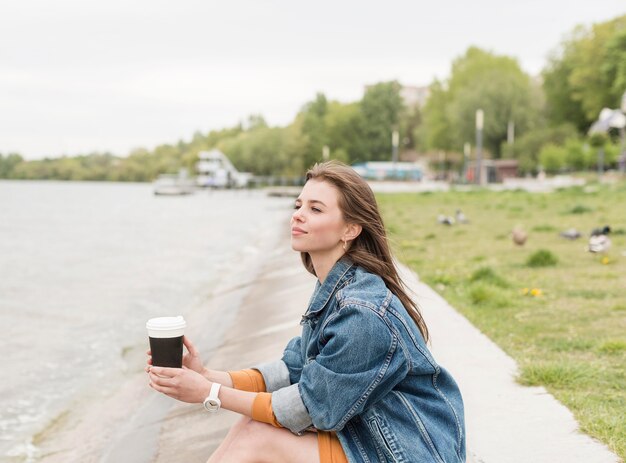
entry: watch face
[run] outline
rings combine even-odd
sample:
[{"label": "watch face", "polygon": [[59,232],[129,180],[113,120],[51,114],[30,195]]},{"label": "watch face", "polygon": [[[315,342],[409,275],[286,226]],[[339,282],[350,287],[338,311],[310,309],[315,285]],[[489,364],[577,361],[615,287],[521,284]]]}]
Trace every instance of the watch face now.
[{"label": "watch face", "polygon": [[215,411],[219,409],[221,404],[222,403],[218,400],[212,399],[208,399],[204,402],[204,406],[207,410],[211,411]]}]

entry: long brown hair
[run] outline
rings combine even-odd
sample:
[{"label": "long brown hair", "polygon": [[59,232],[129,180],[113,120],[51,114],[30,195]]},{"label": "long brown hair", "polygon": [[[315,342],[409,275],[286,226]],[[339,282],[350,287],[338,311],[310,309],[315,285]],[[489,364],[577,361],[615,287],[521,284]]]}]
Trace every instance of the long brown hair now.
[{"label": "long brown hair", "polygon": [[[347,249],[346,254],[355,264],[362,267],[368,271],[381,277],[387,287],[401,302],[417,326],[426,342],[429,338],[428,330],[417,304],[408,296],[405,285],[399,276],[390,251],[382,218],[373,192],[365,180],[350,167],[338,161],[330,161],[316,164],[306,173],[306,182],[312,179],[326,181],[335,186],[339,193],[338,203],[344,219],[348,223],[359,224],[362,228],[361,233],[352,241]],[[307,252],[301,252],[302,262],[307,270],[315,276],[315,271],[310,256]]]}]

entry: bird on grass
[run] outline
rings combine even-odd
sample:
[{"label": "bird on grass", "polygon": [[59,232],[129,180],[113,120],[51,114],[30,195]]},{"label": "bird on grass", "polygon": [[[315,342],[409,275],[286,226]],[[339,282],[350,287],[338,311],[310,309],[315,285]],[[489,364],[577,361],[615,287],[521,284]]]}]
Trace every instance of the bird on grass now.
[{"label": "bird on grass", "polygon": [[581,237],[582,235],[579,231],[574,228],[570,228],[561,232],[560,235],[562,237],[569,240],[575,240]]},{"label": "bird on grass", "polygon": [[611,227],[607,225],[601,229],[597,228],[593,230],[589,239],[587,250],[592,253],[603,253],[607,252],[611,245],[611,241],[608,235],[611,231]]},{"label": "bird on grass", "polygon": [[456,221],[459,223],[469,223],[469,221],[463,212],[459,209],[457,209],[456,212]]},{"label": "bird on grass", "polygon": [[455,223],[455,219],[452,217],[439,214],[437,218],[438,223],[449,226],[453,225]]},{"label": "bird on grass", "polygon": [[516,245],[520,246],[524,245],[527,240],[528,236],[528,235],[525,231],[520,228],[516,228],[512,230],[511,235],[513,241]]}]

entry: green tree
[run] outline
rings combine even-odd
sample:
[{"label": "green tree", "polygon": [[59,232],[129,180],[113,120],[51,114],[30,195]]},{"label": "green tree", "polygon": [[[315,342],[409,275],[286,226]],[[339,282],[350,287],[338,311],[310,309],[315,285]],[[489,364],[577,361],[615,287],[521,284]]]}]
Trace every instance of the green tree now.
[{"label": "green tree", "polygon": [[359,158],[361,153],[365,148],[363,132],[363,121],[359,102],[344,104],[334,101],[329,103],[327,113],[325,117],[325,124],[327,136],[327,141],[330,151],[330,158],[340,160],[349,163],[356,162]]},{"label": "green tree", "polygon": [[13,178],[13,172],[16,166],[20,164],[24,161],[22,157],[16,153],[11,153],[5,156],[0,153],[0,178],[4,178],[6,179]]},{"label": "green tree", "polygon": [[419,140],[419,147],[423,150],[435,149],[452,150],[455,146],[452,124],[447,112],[451,99],[451,94],[442,82],[435,80],[430,87],[430,95],[423,109],[423,123],[416,130],[417,134],[415,138]]},{"label": "green tree", "polygon": [[519,168],[522,173],[536,173],[539,161],[539,154],[544,146],[551,144],[559,146],[563,146],[566,140],[577,137],[577,132],[574,126],[565,124],[557,127],[549,127],[533,130],[526,133],[517,139],[515,143],[515,149],[516,157],[519,161]]},{"label": "green tree", "polygon": [[543,74],[545,91],[549,118],[551,123],[558,124],[565,122],[574,123],[580,132],[584,133],[592,122],[596,120],[602,108],[607,107],[615,108],[619,105],[621,96],[626,88],[626,33],[626,15],[605,22],[596,24],[588,28],[579,26],[570,34],[553,54]]},{"label": "green tree", "polygon": [[470,47],[465,54],[453,61],[451,75],[448,81],[444,83],[435,82],[431,87],[431,96],[424,109],[424,134],[428,149],[457,150],[466,142],[473,142],[475,138],[475,116],[477,109],[483,109],[485,115],[484,119],[483,140],[484,147],[496,158],[501,157],[501,146],[507,135],[507,129],[510,121],[515,124],[516,133],[521,134],[535,126],[539,118],[540,104],[539,96],[529,76],[524,73],[515,59],[505,56],[499,56],[475,47]]},{"label": "green tree", "polygon": [[[396,81],[375,84],[367,89],[360,103],[363,142],[360,153],[352,161],[390,160],[392,153],[392,131],[400,129],[400,121],[405,109],[400,93],[401,85]],[[406,135],[401,133],[401,138]]]}]

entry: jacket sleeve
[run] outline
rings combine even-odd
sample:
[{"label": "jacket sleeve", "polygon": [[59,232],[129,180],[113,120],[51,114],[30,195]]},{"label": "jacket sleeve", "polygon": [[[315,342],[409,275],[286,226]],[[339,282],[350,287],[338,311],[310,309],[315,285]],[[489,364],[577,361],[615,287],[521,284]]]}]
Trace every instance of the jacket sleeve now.
[{"label": "jacket sleeve", "polygon": [[320,336],[322,347],[318,356],[303,367],[299,383],[273,394],[272,402],[275,414],[280,423],[298,434],[311,423],[319,430],[340,431],[349,420],[392,390],[395,385],[403,379],[408,371],[408,363],[396,335],[387,324],[375,311],[362,306],[350,305],[343,308],[328,319]]},{"label": "jacket sleeve", "polygon": [[300,379],[303,364],[301,353],[301,339],[299,336],[290,340],[285,349],[281,360],[259,364],[252,367],[262,373],[265,383],[267,392],[273,392],[291,385],[297,383]]}]

